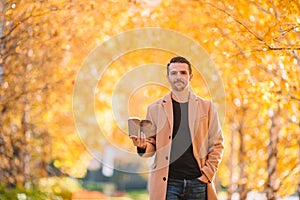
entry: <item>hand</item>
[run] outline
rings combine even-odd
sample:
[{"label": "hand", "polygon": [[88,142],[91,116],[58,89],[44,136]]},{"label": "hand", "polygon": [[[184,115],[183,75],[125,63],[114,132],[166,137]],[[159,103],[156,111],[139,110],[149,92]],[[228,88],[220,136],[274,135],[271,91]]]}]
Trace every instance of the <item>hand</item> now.
[{"label": "hand", "polygon": [[202,176],[198,178],[201,182],[205,183],[209,183],[209,179],[205,176],[207,175],[202,174]]},{"label": "hand", "polygon": [[146,135],[142,132],[141,131],[140,135],[136,136],[138,137],[134,136],[129,137],[131,138],[134,145],[134,146],[138,147],[142,149],[145,149],[147,146],[146,139]]}]

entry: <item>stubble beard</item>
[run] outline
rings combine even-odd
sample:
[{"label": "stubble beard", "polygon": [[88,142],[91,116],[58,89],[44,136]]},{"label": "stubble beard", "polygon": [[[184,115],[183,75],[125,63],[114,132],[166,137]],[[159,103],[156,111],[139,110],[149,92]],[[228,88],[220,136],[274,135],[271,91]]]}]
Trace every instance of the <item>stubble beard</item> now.
[{"label": "stubble beard", "polygon": [[176,86],[176,83],[173,84],[173,90],[180,92],[185,90],[187,88],[187,84],[181,82],[182,86],[178,86],[180,87]]}]

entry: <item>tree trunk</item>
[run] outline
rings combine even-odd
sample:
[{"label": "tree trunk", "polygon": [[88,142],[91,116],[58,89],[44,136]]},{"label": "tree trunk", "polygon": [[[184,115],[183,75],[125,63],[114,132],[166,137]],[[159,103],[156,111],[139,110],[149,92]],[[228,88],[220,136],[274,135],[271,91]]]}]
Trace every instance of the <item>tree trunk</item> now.
[{"label": "tree trunk", "polygon": [[247,190],[246,185],[247,181],[246,172],[246,155],[244,138],[243,131],[243,126],[239,127],[239,131],[238,131],[240,139],[239,156],[239,163],[240,173],[238,185],[239,186],[239,190],[240,200],[246,200],[247,194]]},{"label": "tree trunk", "polygon": [[[30,98],[28,94],[25,94],[22,99],[21,101],[23,105],[21,127],[21,132],[23,140],[23,150],[21,155],[20,156],[20,160],[22,164],[20,167],[21,167],[20,171],[24,172],[22,173],[23,177],[21,177],[22,183],[21,181],[21,186],[24,186],[30,179],[30,161],[31,157],[30,156],[30,152],[32,152],[30,144],[30,139],[32,136],[32,127],[30,121],[31,121],[30,117],[31,107],[30,102]],[[28,74],[31,72],[28,72],[26,67],[24,67],[24,77],[25,81],[22,86],[23,87],[23,91],[27,91],[28,89]]]},{"label": "tree trunk", "polygon": [[24,112],[22,116],[22,132],[24,140],[23,142],[24,146],[24,151],[23,149],[22,155],[20,155],[23,160],[22,161],[22,166],[21,164],[22,169],[19,170],[22,171],[23,171],[23,176],[22,178],[23,182],[21,183],[23,187],[27,181],[28,182],[30,178],[30,153],[28,152],[31,152],[29,141],[30,137],[31,137],[31,133],[29,121],[29,111],[30,107],[26,102]]},{"label": "tree trunk", "polygon": [[232,122],[231,125],[231,140],[230,151],[230,155],[231,155],[229,159],[229,183],[227,193],[227,199],[230,200],[232,199],[232,197],[234,190],[234,179],[233,181],[234,173],[234,165],[235,167],[234,161],[235,155],[234,157],[235,147],[235,133],[234,122]]},{"label": "tree trunk", "polygon": [[277,165],[278,159],[277,154],[278,150],[277,147],[278,139],[280,128],[280,110],[279,107],[277,111],[273,113],[273,110],[270,110],[271,126],[270,131],[269,129],[270,137],[270,141],[268,145],[268,156],[267,165],[268,177],[266,190],[267,194],[267,199],[270,200],[276,200],[277,194],[276,195],[279,185],[277,174]]},{"label": "tree trunk", "polygon": [[[2,84],[4,72],[4,55],[5,41],[4,37],[5,21],[5,16],[6,15],[2,14],[0,16],[0,85]],[[1,13],[5,13],[6,0],[1,0],[0,5],[0,7]]]},{"label": "tree trunk", "polygon": [[[4,32],[5,20],[4,14],[1,14],[0,17],[0,89],[2,84],[4,72],[4,57],[3,52],[5,44],[4,36]],[[3,132],[0,136],[0,156],[3,158],[5,155],[5,140],[3,134],[2,136]],[[4,164],[0,162],[0,185],[4,184],[2,183],[5,178],[4,179],[5,176],[3,168],[4,168]],[[2,133],[3,114],[4,111],[2,110],[6,110],[4,108],[0,108],[0,130]],[[6,1],[5,0],[1,0],[0,3],[0,9],[1,13],[4,13]],[[0,94],[0,101],[2,99]]]},{"label": "tree trunk", "polygon": [[[300,138],[298,135],[298,152],[299,150],[298,157],[298,169],[300,169]],[[299,200],[300,198],[300,173],[298,176],[298,192],[297,190],[298,194]],[[300,128],[300,122],[299,124],[299,130]]]}]

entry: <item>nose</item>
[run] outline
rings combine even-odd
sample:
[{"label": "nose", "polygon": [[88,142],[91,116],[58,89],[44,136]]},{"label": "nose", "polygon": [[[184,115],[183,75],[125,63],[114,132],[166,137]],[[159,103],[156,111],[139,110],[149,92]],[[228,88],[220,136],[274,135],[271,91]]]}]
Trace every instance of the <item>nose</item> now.
[{"label": "nose", "polygon": [[181,77],[176,77],[175,82],[179,82],[183,83],[183,79],[179,78]]}]

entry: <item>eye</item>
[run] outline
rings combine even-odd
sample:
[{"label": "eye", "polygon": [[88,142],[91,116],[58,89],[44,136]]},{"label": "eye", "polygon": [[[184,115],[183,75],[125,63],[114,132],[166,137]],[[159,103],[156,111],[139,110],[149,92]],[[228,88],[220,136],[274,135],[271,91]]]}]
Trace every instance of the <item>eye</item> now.
[{"label": "eye", "polygon": [[176,75],[178,73],[175,71],[171,71],[170,75],[171,74],[172,75]]},{"label": "eye", "polygon": [[181,71],[182,76],[183,75],[187,75],[187,71]]}]

